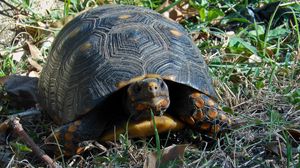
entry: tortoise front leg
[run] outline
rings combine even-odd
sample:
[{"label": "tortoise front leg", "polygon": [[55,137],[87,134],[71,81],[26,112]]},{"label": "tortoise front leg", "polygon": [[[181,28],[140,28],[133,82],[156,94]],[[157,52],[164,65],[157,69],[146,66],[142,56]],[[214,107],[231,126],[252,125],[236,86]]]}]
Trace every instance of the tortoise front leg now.
[{"label": "tortoise front leg", "polygon": [[[60,145],[62,152],[65,156],[71,156],[75,154],[78,154],[82,152],[82,148],[79,147],[79,143],[86,140],[94,140],[99,139],[99,138],[110,123],[111,122],[108,116],[102,115],[104,116],[100,116],[98,115],[100,114],[95,111],[89,113],[85,116],[80,119],[70,123],[64,125],[55,130],[46,140],[46,144],[51,144]],[[55,146],[54,149],[50,148],[56,153],[59,153],[58,146]]]},{"label": "tortoise front leg", "polygon": [[214,100],[208,96],[202,93],[191,88],[176,88],[180,89],[179,94],[171,95],[171,112],[173,112],[183,121],[189,125],[196,130],[207,134],[212,137],[216,137],[222,130],[226,129],[230,126],[231,122],[229,118],[225,114]]}]

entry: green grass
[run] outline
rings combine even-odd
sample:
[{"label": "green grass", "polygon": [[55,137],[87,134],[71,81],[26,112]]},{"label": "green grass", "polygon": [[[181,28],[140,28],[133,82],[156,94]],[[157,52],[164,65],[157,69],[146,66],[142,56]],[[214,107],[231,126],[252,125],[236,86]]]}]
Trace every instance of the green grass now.
[{"label": "green grass", "polygon": [[[300,4],[283,1],[271,14],[267,23],[259,20],[250,21],[249,16],[245,14],[246,8],[250,6],[256,8],[263,3],[269,3],[275,1],[259,1],[262,3],[252,3],[252,1],[201,1],[189,0],[188,4],[190,9],[199,13],[199,16],[188,15],[179,21],[190,33],[209,66],[209,71],[214,80],[214,85],[226,112],[230,113],[235,121],[235,124],[232,131],[225,135],[215,145],[209,145],[202,140],[186,149],[184,167],[220,167],[224,166],[241,167],[296,167],[300,165],[299,146],[299,134],[293,134],[288,130],[293,129],[300,130],[300,34],[299,26]],[[161,152],[161,142],[165,139],[157,135],[145,140],[131,140],[125,135],[120,137],[117,144],[105,144],[106,151],[96,145],[95,151],[84,157],[75,156],[63,163],[66,167],[75,165],[88,166],[92,165],[101,166],[125,167],[132,166],[142,167],[146,154],[152,151]],[[13,0],[11,5],[18,6],[16,10],[22,14],[22,19],[19,20],[19,32],[29,34],[21,39],[32,41],[39,49],[43,48],[43,56],[46,57],[50,46],[44,47],[43,43],[56,34],[60,28],[51,27],[51,23],[56,22],[69,15],[73,15],[87,8],[96,6],[95,1],[88,0],[84,1],[66,0],[61,8],[48,11],[47,14],[40,14],[38,10],[32,7],[34,2],[27,0],[19,1]],[[18,73],[27,73],[31,66],[26,59],[30,55],[21,40],[17,40],[9,47],[0,49],[1,56],[0,65],[0,77]],[[167,11],[184,2],[177,0],[167,5],[163,5],[163,1],[157,0],[141,1],[143,0],[127,1],[115,1],[119,4],[128,4],[147,7],[162,12]],[[24,165],[18,162],[31,156],[23,149],[27,148],[16,140],[12,145],[15,150],[11,153],[17,153],[12,166]],[[282,8],[289,9],[285,16],[289,16],[290,21],[286,19],[276,26],[278,18],[275,11],[280,12]],[[20,50],[24,50],[24,55],[19,62],[13,60],[13,55]],[[42,126],[35,126],[41,131],[39,137],[47,136],[50,130],[41,129]],[[200,136],[193,132],[193,134],[180,133],[188,136],[187,139],[196,139]],[[170,133],[165,140],[166,144],[174,142]],[[32,165],[41,166],[41,162],[35,161]],[[1,101],[1,107],[6,107],[6,102]],[[7,114],[6,110],[1,109],[1,114]],[[180,135],[176,134],[174,139],[179,139]],[[254,58],[260,61],[252,61]],[[41,138],[38,143],[42,144]],[[274,150],[280,147],[279,151]],[[183,140],[179,142],[187,142]]]}]

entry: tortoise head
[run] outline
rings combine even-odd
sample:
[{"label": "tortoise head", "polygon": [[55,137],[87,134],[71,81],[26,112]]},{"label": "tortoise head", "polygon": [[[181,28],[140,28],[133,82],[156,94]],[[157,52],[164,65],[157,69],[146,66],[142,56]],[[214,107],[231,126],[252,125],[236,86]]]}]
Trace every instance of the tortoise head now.
[{"label": "tortoise head", "polygon": [[169,107],[170,103],[169,93],[167,84],[160,78],[145,78],[143,79],[130,84],[127,89],[127,94],[125,98],[126,99],[125,104],[127,110],[134,120],[138,120],[149,119],[151,118],[151,111],[156,115],[162,115],[166,110]]}]

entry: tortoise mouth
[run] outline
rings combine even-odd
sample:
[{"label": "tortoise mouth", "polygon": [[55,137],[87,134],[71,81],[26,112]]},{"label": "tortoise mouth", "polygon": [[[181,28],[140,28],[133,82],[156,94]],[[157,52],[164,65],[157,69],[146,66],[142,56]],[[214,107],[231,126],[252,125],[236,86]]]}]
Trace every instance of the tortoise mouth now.
[{"label": "tortoise mouth", "polygon": [[146,111],[153,110],[153,112],[164,111],[169,107],[170,101],[168,96],[159,96],[161,97],[157,97],[146,99],[144,99],[140,101],[135,101],[134,103],[136,111]]},{"label": "tortoise mouth", "polygon": [[135,111],[136,111],[134,117],[135,120],[148,119],[152,118],[151,117],[151,113],[152,111],[155,116],[160,116],[164,114],[165,110],[166,111],[170,104],[170,101],[168,96],[163,96],[159,97],[156,97],[149,100],[145,100],[136,102],[133,104]]}]

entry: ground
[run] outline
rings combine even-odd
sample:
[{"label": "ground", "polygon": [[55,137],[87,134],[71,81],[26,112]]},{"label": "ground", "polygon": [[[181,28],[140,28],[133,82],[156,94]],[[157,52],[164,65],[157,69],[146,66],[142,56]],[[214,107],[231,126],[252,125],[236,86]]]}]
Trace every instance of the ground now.
[{"label": "ground", "polygon": [[[129,139],[124,135],[114,142],[100,143],[93,141],[85,142],[90,149],[82,155],[75,155],[70,158],[54,158],[62,166],[142,167],[150,164],[145,162],[146,158],[160,158],[155,156],[161,149],[174,150],[177,157],[183,155],[183,163],[171,162],[169,166],[181,164],[185,167],[300,167],[300,148],[299,144],[300,138],[300,46],[299,19],[300,5],[295,2],[284,1],[279,4],[272,1],[248,2],[233,3],[226,1],[173,1],[117,1],[118,3],[138,5],[153,9],[182,24],[187,30],[199,48],[209,66],[209,70],[223,109],[233,120],[231,131],[225,134],[215,143],[206,142],[204,137],[190,130],[151,137],[147,139]],[[58,1],[48,1],[47,6],[41,1],[24,1],[0,1],[0,18],[4,21],[0,28],[1,43],[0,48],[0,76],[4,77],[14,74],[20,74],[38,77],[44,63],[51,44],[56,34],[66,22],[80,11],[106,3],[114,3],[109,1],[69,1],[65,3]],[[31,153],[31,149],[19,138],[11,134],[7,137],[0,134],[0,151],[0,165],[35,167],[45,165]],[[43,148],[43,142],[49,133],[57,126],[43,114],[38,116],[21,118],[21,122],[24,128],[37,144]],[[7,116],[27,110],[23,108],[12,107],[5,91],[1,88],[0,121],[4,121]],[[177,145],[168,148],[172,143]]]}]

